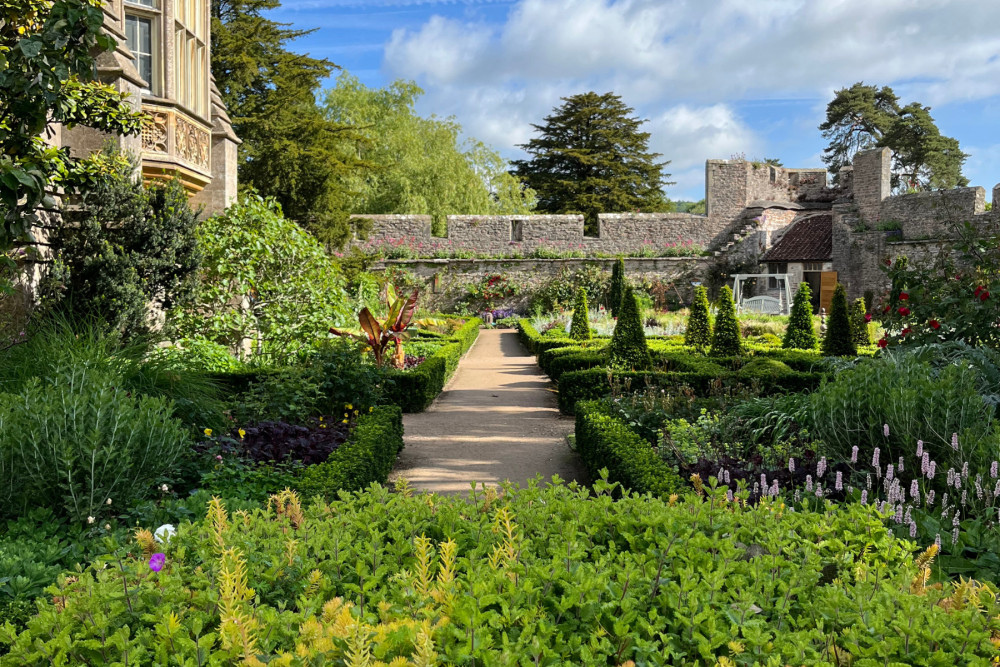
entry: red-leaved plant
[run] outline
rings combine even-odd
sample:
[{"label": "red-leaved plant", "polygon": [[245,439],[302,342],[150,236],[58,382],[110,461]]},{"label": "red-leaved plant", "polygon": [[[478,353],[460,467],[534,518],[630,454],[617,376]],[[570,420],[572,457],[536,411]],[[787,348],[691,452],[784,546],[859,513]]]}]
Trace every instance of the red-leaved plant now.
[{"label": "red-leaved plant", "polygon": [[358,315],[361,331],[330,328],[330,333],[338,336],[352,338],[367,346],[372,351],[376,364],[380,367],[384,366],[390,359],[387,355],[388,348],[394,344],[394,354],[391,359],[395,367],[403,368],[405,364],[405,355],[402,343],[409,339],[408,328],[415,312],[418,298],[418,290],[414,290],[408,298],[397,296],[393,286],[388,284],[382,293],[387,306],[387,315],[382,322],[365,306]]}]

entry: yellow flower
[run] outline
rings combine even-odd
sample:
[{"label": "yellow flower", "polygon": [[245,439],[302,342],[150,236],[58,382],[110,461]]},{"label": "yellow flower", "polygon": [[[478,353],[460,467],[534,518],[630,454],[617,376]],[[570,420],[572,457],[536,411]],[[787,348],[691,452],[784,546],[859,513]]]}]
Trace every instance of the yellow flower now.
[{"label": "yellow flower", "polygon": [[349,410],[353,409],[353,405],[349,403],[349,404],[346,405],[346,409]]},{"label": "yellow flower", "polygon": [[355,409],[353,412],[353,413],[356,417],[359,413],[359,411]]},{"label": "yellow flower", "polygon": [[245,434],[245,430],[241,428],[241,429],[238,430],[238,433],[241,440],[244,439]]},{"label": "yellow flower", "polygon": [[322,416],[320,416],[319,419],[320,422],[323,422],[324,421],[324,417]]},{"label": "yellow flower", "polygon": [[374,408],[373,406],[368,408],[370,413],[373,412]]},{"label": "yellow flower", "polygon": [[343,421],[344,424],[347,424],[348,423],[348,419],[345,418]]},{"label": "yellow flower", "polygon": [[208,428],[204,429],[204,431],[205,437],[211,437],[213,432],[212,429]]}]

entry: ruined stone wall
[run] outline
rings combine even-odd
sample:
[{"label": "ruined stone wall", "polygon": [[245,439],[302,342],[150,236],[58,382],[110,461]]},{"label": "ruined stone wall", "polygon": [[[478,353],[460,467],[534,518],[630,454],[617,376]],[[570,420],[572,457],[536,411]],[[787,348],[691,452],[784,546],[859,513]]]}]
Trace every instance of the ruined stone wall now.
[{"label": "ruined stone wall", "polygon": [[418,253],[432,255],[436,252],[473,252],[486,255],[527,254],[537,249],[546,249],[559,252],[577,251],[592,254],[628,254],[668,252],[676,247],[698,247],[707,249],[720,238],[726,227],[724,222],[698,215],[682,213],[630,213],[626,214],[600,214],[599,219],[599,232],[597,236],[585,236],[583,215],[447,216],[447,237],[431,237],[431,216],[355,216],[371,220],[373,224],[367,240],[358,240],[353,244],[363,249],[373,249],[382,246],[406,245]]},{"label": "ruined stone wall", "polygon": [[891,194],[891,150],[885,148],[858,152],[853,158],[853,197],[862,219],[872,226],[879,221],[882,202]]},{"label": "ruined stone wall", "polygon": [[[496,260],[460,259],[427,260],[388,260],[377,264],[374,269],[378,270],[391,267],[412,272],[421,286],[421,304],[433,310],[449,310],[467,294],[468,287],[491,275],[504,274],[521,287],[521,294],[503,305],[525,312],[532,292],[566,272],[573,272],[588,266],[600,266],[609,276],[615,259]],[[691,281],[704,281],[712,259],[700,258],[628,258],[624,260],[626,273],[630,279],[639,284],[655,280],[675,283],[683,299],[689,302],[693,291]]]},{"label": "ruined stone wall", "polygon": [[902,230],[904,240],[914,240],[936,238],[949,238],[955,236],[956,226],[969,222],[975,222],[977,216],[985,215],[985,190],[981,187],[967,187],[902,195],[887,198],[882,201],[878,216],[880,226],[898,222]]}]

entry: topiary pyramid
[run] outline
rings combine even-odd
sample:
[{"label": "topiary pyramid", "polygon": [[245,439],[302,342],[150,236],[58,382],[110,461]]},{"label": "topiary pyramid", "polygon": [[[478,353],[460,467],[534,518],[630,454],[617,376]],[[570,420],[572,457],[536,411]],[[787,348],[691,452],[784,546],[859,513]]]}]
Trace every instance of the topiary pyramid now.
[{"label": "topiary pyramid", "polygon": [[783,342],[783,347],[787,349],[802,349],[813,350],[817,347],[818,341],[813,325],[811,298],[811,289],[808,283],[804,281],[800,283],[794,298],[788,325]]},{"label": "topiary pyramid", "polygon": [[712,338],[710,354],[714,356],[737,356],[743,353],[742,342],[738,321],[736,316],[732,290],[727,285],[720,290],[720,294],[717,304],[717,314]]},{"label": "topiary pyramid", "polygon": [[625,278],[624,259],[618,258],[614,264],[612,270],[612,274],[609,289],[607,306],[613,317],[618,317],[626,283]]},{"label": "topiary pyramid", "polygon": [[854,339],[854,334],[849,315],[846,292],[842,284],[838,283],[833,294],[830,313],[827,322],[827,330],[822,342],[822,353],[827,356],[857,356],[857,351]]},{"label": "topiary pyramid", "polygon": [[620,312],[608,349],[608,362],[611,367],[629,369],[645,369],[651,367],[651,360],[637,302],[631,287],[626,285],[622,296]]},{"label": "topiary pyramid", "polygon": [[684,340],[685,344],[694,347],[701,349],[707,348],[711,343],[712,337],[712,326],[709,311],[708,291],[704,286],[700,286],[695,289],[694,299],[690,308]]},{"label": "topiary pyramid", "polygon": [[584,341],[585,340],[590,340],[592,336],[589,324],[589,316],[586,292],[583,288],[579,288],[577,293],[569,335],[572,339]]},{"label": "topiary pyramid", "polygon": [[872,345],[872,341],[866,316],[867,310],[866,303],[863,298],[858,298],[853,301],[850,308],[850,318],[853,329],[854,341],[858,346],[868,346]]}]

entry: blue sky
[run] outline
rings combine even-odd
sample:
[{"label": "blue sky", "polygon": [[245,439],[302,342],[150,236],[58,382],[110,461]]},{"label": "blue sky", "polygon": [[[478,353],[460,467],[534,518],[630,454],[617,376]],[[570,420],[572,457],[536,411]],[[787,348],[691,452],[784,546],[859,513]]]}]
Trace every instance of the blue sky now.
[{"label": "blue sky", "polygon": [[1000,0],[286,0],[272,18],[317,31],[295,43],[294,49],[330,59],[371,87],[401,79],[415,80],[426,92],[417,109],[425,115],[454,116],[469,135],[485,141],[510,159],[521,156],[516,146],[532,136],[531,123],[539,123],[565,96],[590,90],[616,92],[645,119],[652,147],[663,154],[677,184],[667,190],[672,199],[700,199],[704,192],[704,160],[743,154],[748,158],[777,157],[790,167],[817,167],[824,142],[817,129],[833,91],[858,81],[892,86],[904,104],[915,100],[929,105],[942,133],[957,138],[969,157],[964,174],[990,192],[1000,176]]}]

